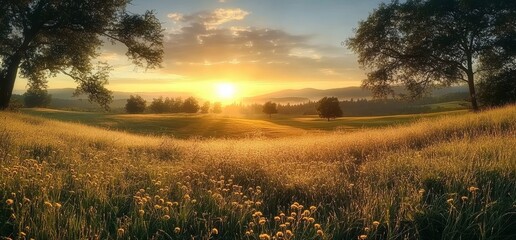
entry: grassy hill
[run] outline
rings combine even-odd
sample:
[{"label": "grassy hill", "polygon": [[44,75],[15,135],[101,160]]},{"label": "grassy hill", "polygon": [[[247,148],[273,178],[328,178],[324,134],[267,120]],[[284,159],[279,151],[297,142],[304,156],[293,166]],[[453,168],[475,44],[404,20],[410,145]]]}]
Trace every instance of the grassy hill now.
[{"label": "grassy hill", "polygon": [[365,128],[390,126],[409,123],[425,118],[431,118],[448,115],[466,114],[465,110],[426,114],[397,115],[373,117],[344,117],[329,122],[316,116],[306,116],[276,115],[269,119],[266,115],[233,116],[210,114],[109,114],[90,112],[80,112],[45,109],[26,109],[22,112],[32,115],[70,122],[76,122],[94,126],[140,134],[172,136],[178,138],[202,137],[207,138],[213,137],[218,138],[244,138],[252,136],[279,137],[299,136],[312,132],[340,130],[350,131]]},{"label": "grassy hill", "polygon": [[[187,140],[137,135],[17,113],[1,113],[0,122],[0,237],[47,239],[268,239],[272,237],[292,239],[515,239],[516,229],[516,105],[485,112],[443,116],[389,128],[310,134],[281,138],[264,138]],[[127,118],[140,116],[117,116]]]}]

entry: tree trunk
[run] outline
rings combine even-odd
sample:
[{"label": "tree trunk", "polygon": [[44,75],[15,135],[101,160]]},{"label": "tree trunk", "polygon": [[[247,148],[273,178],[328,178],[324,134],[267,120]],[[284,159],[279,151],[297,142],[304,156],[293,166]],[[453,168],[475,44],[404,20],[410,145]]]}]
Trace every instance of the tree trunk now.
[{"label": "tree trunk", "polygon": [[20,62],[21,62],[21,58],[20,54],[16,54],[10,58],[5,62],[6,66],[5,70],[0,73],[0,110],[4,110],[4,109],[8,108],[14,85],[17,75]]},{"label": "tree trunk", "polygon": [[468,52],[466,53],[467,57],[467,65],[468,69],[466,73],[468,78],[468,84],[471,102],[473,111],[477,112],[479,109],[476,95],[474,77],[473,62],[473,58],[472,53]]},{"label": "tree trunk", "polygon": [[469,74],[468,75],[468,85],[469,89],[470,97],[471,102],[473,111],[477,112],[479,109],[476,94],[474,79],[473,73]]}]

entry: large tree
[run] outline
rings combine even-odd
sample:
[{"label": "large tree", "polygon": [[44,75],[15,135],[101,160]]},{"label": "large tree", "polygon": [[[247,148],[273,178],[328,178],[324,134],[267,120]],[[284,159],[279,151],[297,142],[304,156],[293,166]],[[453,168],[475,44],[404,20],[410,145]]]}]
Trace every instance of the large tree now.
[{"label": "large tree", "polygon": [[127,48],[127,57],[132,60],[134,64],[151,68],[159,66],[162,60],[163,52],[163,31],[160,23],[152,11],[148,11],[143,14],[133,14],[126,11],[125,7],[132,0],[2,0],[0,4],[0,109],[5,109],[8,105],[18,73],[32,83],[43,85],[48,78],[61,74],[71,77],[78,85],[76,94],[87,93],[91,102],[95,101],[106,108],[112,99],[110,93],[104,86],[107,82],[109,66],[101,64],[97,66],[91,62],[100,54],[99,47],[107,42],[124,44]]},{"label": "large tree", "polygon": [[272,114],[274,114],[278,113],[277,106],[277,104],[273,102],[269,101],[263,105],[262,112],[270,116],[268,117],[271,118],[272,116]]},{"label": "large tree", "polygon": [[317,109],[316,109],[318,113],[321,118],[326,118],[328,122],[329,120],[333,118],[334,119],[338,117],[342,117],[343,113],[338,99],[337,97],[324,97],[318,101]]},{"label": "large tree", "polygon": [[392,86],[404,85],[408,91],[407,97],[415,98],[423,95],[432,87],[449,85],[462,82],[468,83],[472,107],[476,111],[478,108],[475,84],[478,76],[509,63],[500,60],[495,64],[489,60],[505,54],[500,54],[515,44],[514,34],[516,30],[516,1],[495,0],[408,0],[403,2],[395,1],[388,4],[382,4],[370,14],[367,20],[360,22],[355,37],[348,39],[348,46],[358,54],[360,64],[369,70],[368,77],[363,83],[364,87],[371,89],[376,97],[384,97],[394,93]]}]

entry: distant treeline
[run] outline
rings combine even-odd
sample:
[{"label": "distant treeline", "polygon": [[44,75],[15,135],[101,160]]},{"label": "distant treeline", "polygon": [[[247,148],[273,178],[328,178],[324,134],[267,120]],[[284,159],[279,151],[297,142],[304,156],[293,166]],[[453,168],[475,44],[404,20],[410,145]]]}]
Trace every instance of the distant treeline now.
[{"label": "distant treeline", "polygon": [[[466,108],[466,106],[456,105],[450,109],[438,105],[441,103],[456,101],[460,102],[468,98],[467,93],[452,93],[437,98],[433,97],[429,97],[413,101],[389,99],[383,100],[353,99],[342,101],[339,104],[342,110],[343,116],[374,116],[400,114],[426,113],[457,109]],[[318,115],[317,109],[318,101],[309,101],[309,102],[297,104],[277,104],[277,110],[279,114],[298,115]],[[262,114],[263,104],[252,104],[248,105],[238,104],[233,104],[225,107],[224,112],[232,113],[251,114]]]}]

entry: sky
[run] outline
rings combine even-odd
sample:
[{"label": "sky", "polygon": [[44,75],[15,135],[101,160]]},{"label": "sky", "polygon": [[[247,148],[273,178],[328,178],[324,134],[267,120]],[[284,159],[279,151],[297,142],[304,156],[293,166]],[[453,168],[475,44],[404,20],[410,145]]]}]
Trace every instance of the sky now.
[{"label": "sky", "polygon": [[[98,60],[106,62],[113,66],[109,82],[108,89],[115,91],[136,92],[190,92],[194,95],[209,98],[210,93],[215,96],[221,85],[234,87],[235,96],[246,97],[284,89],[316,88],[321,89],[358,86],[365,77],[365,72],[357,65],[356,57],[344,44],[346,40],[353,35],[353,29],[373,11],[381,1],[377,0],[209,0],[134,0],[127,10],[134,13],[142,13],[148,10],[154,10],[165,29],[164,54],[162,69],[144,69],[135,67],[126,59],[124,46],[107,43],[100,49],[102,53]],[[63,76],[59,76],[49,80],[49,88],[75,87],[74,81]],[[16,83],[15,89],[19,91],[25,89],[26,81],[21,80]]]}]

